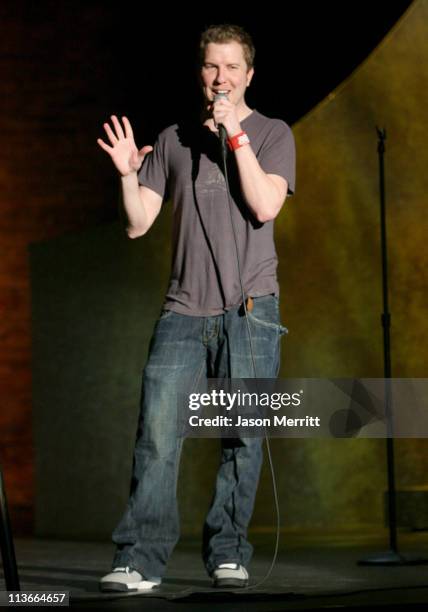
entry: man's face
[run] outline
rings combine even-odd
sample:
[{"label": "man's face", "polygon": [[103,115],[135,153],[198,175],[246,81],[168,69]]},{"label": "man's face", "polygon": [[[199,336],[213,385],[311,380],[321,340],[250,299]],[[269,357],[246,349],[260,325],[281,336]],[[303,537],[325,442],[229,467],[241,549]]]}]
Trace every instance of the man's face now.
[{"label": "man's face", "polygon": [[213,101],[216,94],[220,92],[224,92],[228,94],[229,101],[238,106],[245,104],[244,97],[246,88],[250,83],[254,72],[254,68],[247,71],[247,65],[244,57],[243,48],[240,44],[235,41],[223,44],[211,43],[208,44],[205,51],[205,60],[202,67],[201,74],[203,91],[205,96],[208,101]]}]

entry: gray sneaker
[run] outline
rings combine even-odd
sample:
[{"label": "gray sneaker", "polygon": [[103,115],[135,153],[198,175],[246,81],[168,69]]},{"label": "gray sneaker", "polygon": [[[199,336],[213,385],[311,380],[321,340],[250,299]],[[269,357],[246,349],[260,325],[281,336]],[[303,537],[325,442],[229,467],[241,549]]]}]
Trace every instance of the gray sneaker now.
[{"label": "gray sneaker", "polygon": [[151,577],[150,579],[145,577],[137,571],[128,566],[126,567],[117,567],[112,570],[112,572],[102,577],[100,580],[99,586],[101,591],[148,591],[160,585],[161,581],[161,577]]},{"label": "gray sneaker", "polygon": [[212,572],[213,586],[217,588],[244,587],[248,585],[249,577],[247,570],[244,566],[234,563],[222,563]]}]

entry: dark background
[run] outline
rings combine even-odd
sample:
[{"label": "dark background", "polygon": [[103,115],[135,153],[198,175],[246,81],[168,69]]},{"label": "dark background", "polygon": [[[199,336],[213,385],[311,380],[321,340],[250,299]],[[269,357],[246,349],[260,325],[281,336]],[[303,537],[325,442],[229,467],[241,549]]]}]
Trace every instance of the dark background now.
[{"label": "dark background", "polygon": [[[126,112],[138,123],[147,140],[151,140],[162,127],[176,121],[177,117],[198,110],[200,102],[196,77],[198,37],[201,30],[212,23],[230,22],[242,25],[252,34],[256,48],[256,75],[249,94],[249,102],[268,115],[280,117],[292,124],[319,102],[351,73],[380,41],[410,4],[408,0],[385,2],[371,1],[255,3],[251,8],[237,5],[208,9],[203,5],[140,3],[100,2],[42,2],[15,4],[2,9],[6,16],[20,21],[26,46],[32,50],[26,69],[40,71],[41,83],[69,76],[72,80],[78,70],[81,86],[70,89],[67,104],[75,108],[89,103],[97,106],[104,115]],[[58,113],[68,109],[59,107]]]}]

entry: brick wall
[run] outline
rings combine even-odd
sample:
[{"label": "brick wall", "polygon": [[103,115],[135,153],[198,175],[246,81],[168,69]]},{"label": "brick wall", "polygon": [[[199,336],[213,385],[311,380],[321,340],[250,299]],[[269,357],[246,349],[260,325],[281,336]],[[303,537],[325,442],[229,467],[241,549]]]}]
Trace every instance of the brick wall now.
[{"label": "brick wall", "polygon": [[83,8],[79,3],[46,2],[42,3],[7,3],[0,6],[1,35],[0,40],[0,132],[1,136],[0,157],[0,373],[1,395],[0,420],[0,461],[3,469],[14,532],[30,532],[34,491],[33,470],[31,395],[31,313],[28,250],[29,244],[112,220],[116,215],[117,183],[108,161],[96,143],[105,114],[121,100],[107,93],[106,67],[114,68],[114,49],[103,43],[103,36],[110,37],[112,24],[99,8]]}]

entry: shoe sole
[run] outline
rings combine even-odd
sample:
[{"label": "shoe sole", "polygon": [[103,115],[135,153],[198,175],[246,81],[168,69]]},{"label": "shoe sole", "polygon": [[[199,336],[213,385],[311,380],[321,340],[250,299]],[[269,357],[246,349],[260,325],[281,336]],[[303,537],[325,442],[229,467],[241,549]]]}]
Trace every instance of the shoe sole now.
[{"label": "shoe sole", "polygon": [[245,579],[229,578],[224,578],[216,580],[215,581],[213,586],[216,588],[240,587],[244,587],[248,586],[249,581]]},{"label": "shoe sole", "polygon": [[153,584],[149,586],[142,586],[148,583],[143,582],[137,584],[141,586],[128,585],[124,583],[114,582],[104,582],[99,585],[101,591],[104,592],[113,592],[111,591],[127,592],[150,591],[160,586],[159,584]]}]

